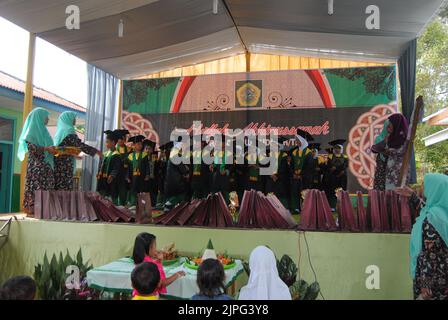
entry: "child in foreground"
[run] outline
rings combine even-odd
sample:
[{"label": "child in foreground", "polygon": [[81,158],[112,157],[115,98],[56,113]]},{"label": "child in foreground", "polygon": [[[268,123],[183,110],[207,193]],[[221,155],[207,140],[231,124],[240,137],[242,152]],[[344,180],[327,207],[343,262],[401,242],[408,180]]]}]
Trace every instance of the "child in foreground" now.
[{"label": "child in foreground", "polygon": [[36,295],[36,284],[34,280],[30,277],[26,276],[18,276],[13,278],[12,278],[5,282],[0,288],[0,300],[34,300]]},{"label": "child in foreground", "polygon": [[223,267],[220,261],[215,259],[205,259],[199,267],[197,277],[197,282],[199,289],[199,294],[193,296],[191,300],[233,300],[231,297],[225,294],[225,287],[224,285],[225,275]]},{"label": "child in foreground", "polygon": [[159,271],[157,266],[153,263],[147,262],[143,262],[135,267],[131,274],[131,278],[132,286],[137,293],[131,300],[158,300],[159,298],[157,291],[158,286],[159,287],[161,279]]},{"label": "child in foreground", "polygon": [[[157,267],[159,271],[160,275],[160,283],[156,290],[158,294],[166,294],[166,287],[181,277],[185,275],[186,272],[180,271],[167,278],[163,269],[162,261],[163,259],[163,255],[157,251],[156,237],[153,235],[145,232],[138,234],[135,240],[134,248],[133,253],[133,260],[136,265],[140,264],[144,262],[149,262],[154,263]],[[135,290],[133,296],[139,293],[137,289],[137,293]]]}]

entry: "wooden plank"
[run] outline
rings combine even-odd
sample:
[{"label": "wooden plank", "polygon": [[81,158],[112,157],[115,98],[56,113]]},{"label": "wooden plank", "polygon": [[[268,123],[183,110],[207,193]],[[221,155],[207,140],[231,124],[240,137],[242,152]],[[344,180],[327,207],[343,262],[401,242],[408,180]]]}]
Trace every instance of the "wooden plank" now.
[{"label": "wooden plank", "polygon": [[408,171],[412,154],[413,146],[415,138],[417,126],[419,121],[420,115],[424,105],[422,96],[419,96],[416,100],[416,105],[413,112],[411,122],[411,130],[408,141],[408,145],[403,159],[403,163],[401,168],[399,181],[402,188],[406,184],[407,176]]}]

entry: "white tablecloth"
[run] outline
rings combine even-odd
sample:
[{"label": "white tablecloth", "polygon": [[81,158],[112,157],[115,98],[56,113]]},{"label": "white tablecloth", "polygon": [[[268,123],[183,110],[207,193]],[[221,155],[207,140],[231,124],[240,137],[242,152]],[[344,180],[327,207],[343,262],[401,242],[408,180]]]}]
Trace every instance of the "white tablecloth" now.
[{"label": "white tablecloth", "polygon": [[[135,266],[131,258],[122,258],[102,266],[91,270],[87,272],[87,279],[89,287],[104,291],[114,292],[131,293],[132,289],[130,274]],[[167,293],[165,297],[179,299],[189,299],[198,292],[198,288],[196,282],[197,271],[184,266],[185,258],[180,258],[178,263],[168,266],[163,266],[167,277],[168,277],[179,271],[184,271],[187,275],[180,278],[167,287]],[[244,270],[241,260],[235,260],[235,267],[225,271],[226,278],[225,283],[226,287],[230,287],[235,282],[237,278]]]}]

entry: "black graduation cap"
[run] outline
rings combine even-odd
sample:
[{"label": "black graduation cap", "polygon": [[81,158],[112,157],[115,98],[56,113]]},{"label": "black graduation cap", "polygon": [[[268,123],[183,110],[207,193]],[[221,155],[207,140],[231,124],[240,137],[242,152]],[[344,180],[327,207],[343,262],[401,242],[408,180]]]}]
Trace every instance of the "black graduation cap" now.
[{"label": "black graduation cap", "polygon": [[298,128],[296,134],[302,137],[308,141],[313,141],[314,139],[311,134],[303,130],[299,129]]},{"label": "black graduation cap", "polygon": [[334,140],[330,142],[329,141],[329,145],[333,146],[333,147],[337,145],[345,145],[343,144],[347,141],[344,139],[338,139]]},{"label": "black graduation cap", "polygon": [[321,143],[310,143],[308,147],[310,149],[315,150],[313,149],[321,150],[320,145],[321,147]]},{"label": "black graduation cap", "polygon": [[324,149],[326,150],[328,154],[332,154],[333,152],[333,148],[331,147]]},{"label": "black graduation cap", "polygon": [[124,129],[116,129],[118,130],[114,130],[114,132],[116,135],[118,139],[124,139],[126,135],[130,133],[128,130]]},{"label": "black graduation cap", "polygon": [[118,137],[115,131],[107,130],[103,132],[105,133],[103,134],[106,134],[106,139],[111,140],[116,142],[118,139]]},{"label": "black graduation cap", "polygon": [[171,140],[170,142],[166,143],[165,144],[160,146],[159,149],[163,151],[167,151],[173,148],[174,144]]},{"label": "black graduation cap", "polygon": [[134,136],[128,139],[129,142],[136,143],[143,142],[145,139],[146,138],[142,135],[136,135],[138,136]]},{"label": "black graduation cap", "polygon": [[155,147],[156,143],[148,139],[147,139],[143,141],[143,147],[150,146],[153,150]]},{"label": "black graduation cap", "polygon": [[291,139],[291,137],[279,136],[278,139],[278,143],[281,144],[282,144],[287,141]]}]

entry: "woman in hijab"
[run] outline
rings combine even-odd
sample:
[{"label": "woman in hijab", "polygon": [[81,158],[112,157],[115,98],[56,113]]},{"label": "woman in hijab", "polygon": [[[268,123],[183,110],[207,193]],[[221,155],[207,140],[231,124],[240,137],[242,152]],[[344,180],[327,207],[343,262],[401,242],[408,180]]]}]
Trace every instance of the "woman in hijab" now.
[{"label": "woman in hijab", "polygon": [[419,299],[448,300],[448,176],[441,174],[427,174],[424,178],[424,192],[425,204],[420,211],[420,214],[412,228],[410,244],[410,267],[411,275],[414,280],[414,298]]},{"label": "woman in hijab", "polygon": [[53,141],[46,127],[49,120],[49,112],[42,108],[36,108],[31,111],[26,120],[19,138],[18,153],[18,157],[22,162],[25,158],[26,153],[28,153],[28,159],[24,195],[23,207],[25,212],[31,215],[34,210],[34,192],[37,190],[50,190],[54,189],[54,159],[55,149],[53,145]]},{"label": "woman in hijab", "polygon": [[[83,143],[78,137],[75,130],[76,118],[76,112],[68,111],[61,114],[58,120],[56,134],[54,140],[54,145],[57,147],[73,147],[78,148],[83,152],[91,156],[95,156],[95,154],[101,155],[100,151]],[[55,181],[55,190],[65,190],[69,191],[73,189],[73,178],[76,161],[75,156],[65,155],[56,156],[54,161],[55,165],[54,171]]]},{"label": "woman in hijab", "polygon": [[373,153],[377,153],[376,160],[376,166],[374,178],[374,190],[380,190],[384,191],[386,183],[386,174],[387,162],[388,158],[387,155],[382,152],[377,152],[380,150],[378,147],[383,144],[384,146],[388,133],[389,119],[384,122],[383,128],[381,132],[375,139],[375,144],[371,149]]},{"label": "woman in hijab", "polygon": [[276,259],[273,252],[265,246],[259,246],[252,251],[249,261],[250,273],[248,284],[240,290],[239,300],[292,300],[290,292],[288,287],[279,277],[276,263]]},{"label": "woman in hijab", "polygon": [[[384,189],[382,189],[381,172],[377,180],[378,187],[382,190],[392,190],[399,186],[401,182],[399,180],[400,172],[404,156],[408,145],[407,141],[408,131],[408,121],[401,113],[395,113],[390,116],[386,122],[385,126],[387,133],[385,137],[383,132],[380,136],[384,136],[382,140],[372,146],[372,152],[381,154],[383,159],[386,163],[384,176],[385,178]],[[380,165],[380,171],[381,169],[381,163]]]}]

